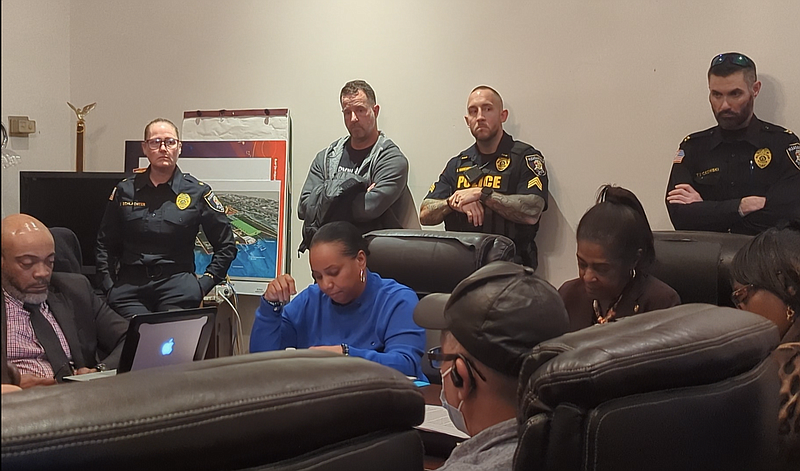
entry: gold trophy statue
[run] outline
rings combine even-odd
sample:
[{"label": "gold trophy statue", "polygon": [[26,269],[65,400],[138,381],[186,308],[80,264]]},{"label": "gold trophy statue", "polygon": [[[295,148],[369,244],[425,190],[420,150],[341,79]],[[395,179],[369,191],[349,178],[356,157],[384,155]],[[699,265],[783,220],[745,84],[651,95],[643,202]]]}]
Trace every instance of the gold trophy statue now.
[{"label": "gold trophy statue", "polygon": [[83,172],[84,153],[85,116],[96,106],[96,102],[85,106],[82,108],[77,108],[70,103],[66,102],[75,113],[78,118],[76,132],[76,172]]}]

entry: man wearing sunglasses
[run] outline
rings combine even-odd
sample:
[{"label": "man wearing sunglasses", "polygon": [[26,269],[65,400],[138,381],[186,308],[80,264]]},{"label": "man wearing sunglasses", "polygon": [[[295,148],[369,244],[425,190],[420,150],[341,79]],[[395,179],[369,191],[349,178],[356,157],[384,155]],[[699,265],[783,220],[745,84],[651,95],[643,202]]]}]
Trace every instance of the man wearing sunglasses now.
[{"label": "man wearing sunglasses", "polygon": [[[98,234],[96,253],[98,271],[109,305],[125,317],[151,312],[198,307],[207,293],[224,278],[237,252],[230,222],[221,203],[209,186],[179,169],[177,163],[182,147],[176,126],[168,120],[159,117],[145,127],[142,149],[150,164],[147,169],[119,183],[112,192]],[[203,276],[195,277],[194,250],[196,237],[201,224],[206,238],[213,248],[213,255]]]},{"label": "man wearing sunglasses", "polygon": [[540,342],[560,336],[569,330],[569,319],[562,300],[555,288],[535,275],[532,268],[508,262],[493,262],[478,270],[458,284],[451,294],[431,294],[422,299],[414,310],[414,320],[420,327],[441,330],[441,346],[431,350],[428,355],[432,367],[439,369],[442,375],[441,400],[455,426],[472,437],[455,449],[441,470],[490,470],[511,469],[517,438],[516,414],[518,375],[526,354]]},{"label": "man wearing sunglasses", "polygon": [[757,80],[755,63],[743,54],[733,52],[714,56],[708,72],[709,98],[718,126],[689,135],[681,143],[674,159],[666,196],[667,207],[673,226],[678,230],[697,230],[756,234],[783,221],[800,217],[800,140],[797,135],[782,127],[758,119],[754,114],[754,102],[761,89],[761,82]]}]

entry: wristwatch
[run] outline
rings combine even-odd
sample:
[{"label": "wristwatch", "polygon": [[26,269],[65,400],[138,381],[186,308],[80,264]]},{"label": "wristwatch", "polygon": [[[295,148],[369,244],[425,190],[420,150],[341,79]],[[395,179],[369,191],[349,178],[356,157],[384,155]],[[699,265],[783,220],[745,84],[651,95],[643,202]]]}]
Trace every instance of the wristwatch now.
[{"label": "wristwatch", "polygon": [[480,202],[485,202],[492,195],[493,191],[493,189],[489,187],[483,187],[481,191]]}]

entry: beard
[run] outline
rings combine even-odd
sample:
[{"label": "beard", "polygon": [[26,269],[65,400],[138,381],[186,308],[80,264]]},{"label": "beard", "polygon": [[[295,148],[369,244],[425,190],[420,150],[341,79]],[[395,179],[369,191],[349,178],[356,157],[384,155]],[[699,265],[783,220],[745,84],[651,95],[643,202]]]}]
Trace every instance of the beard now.
[{"label": "beard", "polygon": [[[472,133],[477,142],[484,142],[489,143],[493,141],[501,131],[499,128],[493,131],[489,129],[483,130],[484,129],[472,131]],[[483,135],[479,135],[479,132],[483,132]]]},{"label": "beard", "polygon": [[[19,286],[4,274],[2,276],[2,285],[6,292],[14,298],[24,303],[39,304],[47,300],[48,291],[41,293],[29,293]],[[42,283],[45,287],[49,285],[49,280]]]},{"label": "beard", "polygon": [[753,113],[754,105],[754,96],[751,95],[750,99],[744,104],[739,112],[730,111],[716,112],[714,114],[719,125],[722,129],[729,130],[735,130],[745,127]]}]

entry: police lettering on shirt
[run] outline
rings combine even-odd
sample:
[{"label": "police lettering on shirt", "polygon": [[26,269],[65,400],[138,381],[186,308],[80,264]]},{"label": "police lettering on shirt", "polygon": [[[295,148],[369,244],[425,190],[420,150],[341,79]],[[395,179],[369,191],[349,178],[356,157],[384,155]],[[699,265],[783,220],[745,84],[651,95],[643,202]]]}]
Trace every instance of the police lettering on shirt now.
[{"label": "police lettering on shirt", "polygon": [[472,185],[463,173],[464,172],[458,172],[457,181],[457,190],[473,187],[485,187],[492,188],[501,192],[505,192],[506,188],[503,183],[503,175],[496,175],[486,174],[483,176]]}]

